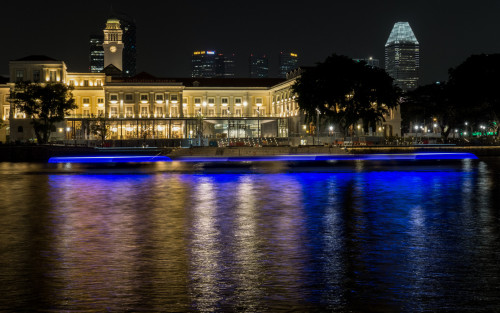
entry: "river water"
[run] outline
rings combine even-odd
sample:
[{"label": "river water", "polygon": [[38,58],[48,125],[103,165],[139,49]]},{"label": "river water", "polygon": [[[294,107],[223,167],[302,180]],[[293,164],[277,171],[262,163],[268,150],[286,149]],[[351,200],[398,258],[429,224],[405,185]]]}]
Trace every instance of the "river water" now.
[{"label": "river water", "polygon": [[0,163],[0,311],[87,312],[235,312],[455,312],[500,311],[500,158],[490,158],[474,161],[466,160],[449,167],[385,167],[370,169],[359,163],[351,171],[331,172],[313,171],[277,172],[260,174],[232,173],[133,172],[125,173],[69,173],[48,171],[45,165],[21,163]]}]

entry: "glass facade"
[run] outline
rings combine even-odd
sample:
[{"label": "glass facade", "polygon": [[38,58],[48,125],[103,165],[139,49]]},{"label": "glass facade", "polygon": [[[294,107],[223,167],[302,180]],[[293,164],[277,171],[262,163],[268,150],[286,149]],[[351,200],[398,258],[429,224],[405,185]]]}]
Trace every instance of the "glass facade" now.
[{"label": "glass facade", "polygon": [[385,45],[385,68],[388,74],[394,79],[396,84],[405,91],[414,89],[418,86],[419,78],[420,57],[419,54],[419,43],[414,34],[408,22],[399,22],[395,24]]},{"label": "glass facade", "polygon": [[281,52],[280,55],[280,63],[279,67],[280,73],[279,72],[280,77],[285,78],[287,73],[297,68],[298,66],[298,57],[297,53],[289,52]]},{"label": "glass facade", "polygon": [[268,59],[266,55],[258,56],[251,54],[249,58],[249,77],[254,78],[265,78],[269,77],[269,64]]},{"label": "glass facade", "polygon": [[103,35],[92,35],[89,40],[90,46],[89,60],[90,62],[90,72],[97,73],[101,72],[104,68],[104,55],[103,42],[104,38]]}]

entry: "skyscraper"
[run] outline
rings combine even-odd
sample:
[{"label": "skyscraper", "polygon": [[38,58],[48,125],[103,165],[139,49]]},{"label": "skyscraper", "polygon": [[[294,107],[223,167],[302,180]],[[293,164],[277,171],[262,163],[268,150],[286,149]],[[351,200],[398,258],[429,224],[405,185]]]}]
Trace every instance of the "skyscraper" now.
[{"label": "skyscraper", "polygon": [[91,35],[89,39],[90,48],[89,55],[89,68],[91,73],[97,73],[101,72],[104,68],[104,55],[103,42],[104,38],[103,35]]},{"label": "skyscraper", "polygon": [[385,45],[385,68],[388,74],[395,80],[395,84],[399,86],[404,91],[415,89],[418,85],[419,77],[419,67],[420,63],[419,56],[419,44],[408,22],[396,22]]},{"label": "skyscraper", "polygon": [[135,21],[130,17],[124,14],[120,13],[115,13],[115,15],[120,21],[121,28],[123,31],[123,36],[122,38],[124,46],[123,51],[123,76],[127,77],[131,77],[136,75],[136,61],[137,57],[136,40],[136,28]]},{"label": "skyscraper", "polygon": [[211,78],[216,76],[216,51],[194,51],[191,59],[192,65],[192,71],[191,76],[198,78],[198,77],[203,78]]},{"label": "skyscraper", "polygon": [[249,58],[249,77],[254,78],[267,78],[269,75],[269,65],[268,58],[264,55],[259,56],[252,54],[251,54]]},{"label": "skyscraper", "polygon": [[229,56],[222,53],[218,53],[215,51],[194,51],[191,59],[192,65],[192,70],[191,77],[211,78],[216,77],[226,78],[230,78],[235,77],[235,61],[234,54],[229,55]]},{"label": "skyscraper", "polygon": [[297,53],[291,52],[281,52],[280,55],[279,76],[283,78],[285,78],[287,73],[292,70],[297,68],[298,66],[298,57]]}]

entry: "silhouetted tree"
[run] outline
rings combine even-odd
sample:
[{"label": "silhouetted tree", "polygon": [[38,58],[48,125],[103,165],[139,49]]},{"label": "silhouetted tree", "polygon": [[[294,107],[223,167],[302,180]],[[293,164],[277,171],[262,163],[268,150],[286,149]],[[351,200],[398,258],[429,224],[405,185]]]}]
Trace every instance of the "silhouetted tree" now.
[{"label": "silhouetted tree", "polygon": [[378,122],[385,121],[384,115],[388,113],[388,110],[398,106],[401,93],[400,89],[393,85],[393,79],[382,69],[367,66],[365,62],[357,62],[345,56],[334,54],[314,67],[306,69],[297,80],[293,87],[300,109],[304,111],[307,121],[315,121],[318,111],[322,118],[338,124],[345,132],[362,119],[365,127],[375,127]]},{"label": "silhouetted tree", "polygon": [[29,117],[33,126],[38,143],[42,144],[48,142],[55,123],[63,121],[65,116],[73,109],[77,108],[75,101],[71,92],[72,88],[62,83],[44,83],[18,82],[10,94],[10,100],[14,105],[18,109]]},{"label": "silhouetted tree", "polygon": [[411,121],[428,121],[435,123],[439,126],[441,135],[446,141],[452,129],[462,126],[464,118],[467,112],[459,107],[451,98],[451,92],[447,83],[441,82],[427,85],[421,86],[414,90],[407,92],[401,104],[402,119],[407,123]]},{"label": "silhouetted tree", "polygon": [[109,133],[109,127],[110,129],[107,119],[104,117],[98,117],[90,122],[90,129],[91,133],[98,137],[101,142],[101,147],[105,147],[105,141]]},{"label": "silhouetted tree", "polygon": [[500,117],[500,94],[498,91],[500,84],[500,54],[482,54],[480,55],[472,55],[455,68],[449,70],[449,82],[451,97],[457,108],[467,112],[467,115],[462,118],[472,123],[489,123],[497,125]]}]

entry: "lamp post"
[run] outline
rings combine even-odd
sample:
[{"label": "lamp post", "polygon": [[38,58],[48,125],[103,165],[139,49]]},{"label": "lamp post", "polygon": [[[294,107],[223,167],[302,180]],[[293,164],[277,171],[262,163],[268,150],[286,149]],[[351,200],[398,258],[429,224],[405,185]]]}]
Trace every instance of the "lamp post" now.
[{"label": "lamp post", "polygon": [[258,117],[258,137],[260,141],[260,111],[258,107],[256,110]]},{"label": "lamp post", "polygon": [[319,134],[320,126],[319,121],[320,111],[317,107],[316,109],[317,115],[317,123],[316,127],[317,137],[317,143],[319,146]]}]

